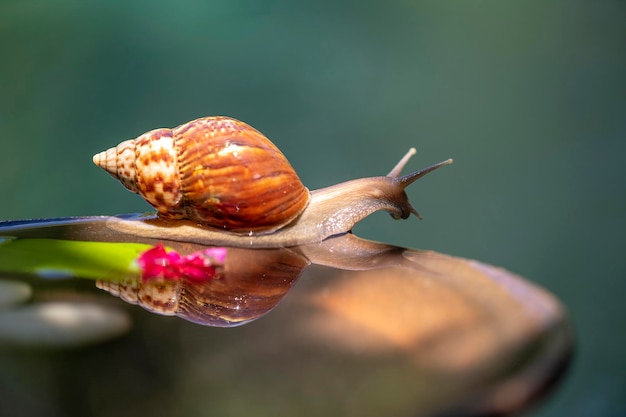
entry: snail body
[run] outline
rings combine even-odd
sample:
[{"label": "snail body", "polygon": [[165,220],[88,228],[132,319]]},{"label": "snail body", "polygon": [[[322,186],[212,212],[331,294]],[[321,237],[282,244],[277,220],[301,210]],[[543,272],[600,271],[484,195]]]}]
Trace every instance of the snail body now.
[{"label": "snail body", "polygon": [[358,221],[378,210],[388,210],[393,217],[406,219],[412,213],[421,218],[409,201],[404,189],[423,175],[443,165],[451,163],[451,159],[401,177],[400,171],[415,152],[413,147],[387,176],[356,179],[310,192],[302,183],[288,161],[276,146],[258,131],[245,123],[228,117],[217,116],[197,119],[172,129],[155,129],[94,156],[93,161],[122,183],[129,190],[139,194],[158,211],[157,218],[115,221],[115,228],[146,237],[235,246],[280,247],[319,242],[328,237],[350,231]]}]

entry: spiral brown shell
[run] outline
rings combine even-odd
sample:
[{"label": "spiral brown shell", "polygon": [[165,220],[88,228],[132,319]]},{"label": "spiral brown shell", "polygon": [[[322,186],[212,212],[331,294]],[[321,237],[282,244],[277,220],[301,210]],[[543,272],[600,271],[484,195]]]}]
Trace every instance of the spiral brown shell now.
[{"label": "spiral brown shell", "polygon": [[204,117],[184,124],[172,129],[163,128],[150,131],[133,140],[124,141],[117,146],[94,156],[94,163],[119,180],[128,189],[139,194],[158,211],[160,216],[173,219],[187,218],[209,226],[239,232],[271,232],[289,223],[300,214],[310,199],[310,195],[285,157],[275,145],[261,133],[247,124],[228,117]]}]

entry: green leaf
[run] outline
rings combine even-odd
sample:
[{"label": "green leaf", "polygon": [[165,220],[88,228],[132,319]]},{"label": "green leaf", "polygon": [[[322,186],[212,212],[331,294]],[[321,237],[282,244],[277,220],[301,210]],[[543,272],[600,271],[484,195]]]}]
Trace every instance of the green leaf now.
[{"label": "green leaf", "polygon": [[122,243],[75,241],[52,239],[41,239],[0,237],[0,272],[26,273],[51,278],[76,277],[94,279],[117,280],[140,273],[135,261],[140,253],[152,247],[151,245],[134,243]]}]

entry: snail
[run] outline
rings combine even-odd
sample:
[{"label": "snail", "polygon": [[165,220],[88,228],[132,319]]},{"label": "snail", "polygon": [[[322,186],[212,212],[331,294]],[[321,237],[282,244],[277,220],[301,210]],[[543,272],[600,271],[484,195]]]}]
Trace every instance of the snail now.
[{"label": "snail", "polygon": [[415,151],[412,147],[388,175],[353,180],[310,192],[303,184],[281,151],[261,133],[246,123],[223,115],[196,119],[172,129],[164,128],[153,130],[95,155],[92,161],[122,183],[127,189],[140,195],[157,210],[157,217],[137,220],[119,219],[111,227],[146,237],[235,246],[284,247],[319,242],[333,235],[349,232],[356,223],[375,211],[386,210],[396,219],[406,219],[412,214],[421,217],[408,201],[405,188],[419,178],[441,166],[452,163],[450,159],[401,177],[401,171]]}]

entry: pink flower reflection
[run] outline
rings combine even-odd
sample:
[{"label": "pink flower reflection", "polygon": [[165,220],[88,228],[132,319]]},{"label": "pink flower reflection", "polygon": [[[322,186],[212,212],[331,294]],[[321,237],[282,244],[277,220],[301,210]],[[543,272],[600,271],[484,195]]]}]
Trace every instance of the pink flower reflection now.
[{"label": "pink flower reflection", "polygon": [[223,247],[205,249],[182,257],[180,254],[173,250],[166,252],[163,244],[159,244],[145,251],[138,256],[137,263],[141,271],[141,276],[143,280],[147,280],[155,278],[161,278],[174,280],[185,279],[193,281],[205,281],[213,278],[216,273],[216,266],[222,266],[225,260],[227,249]]}]

